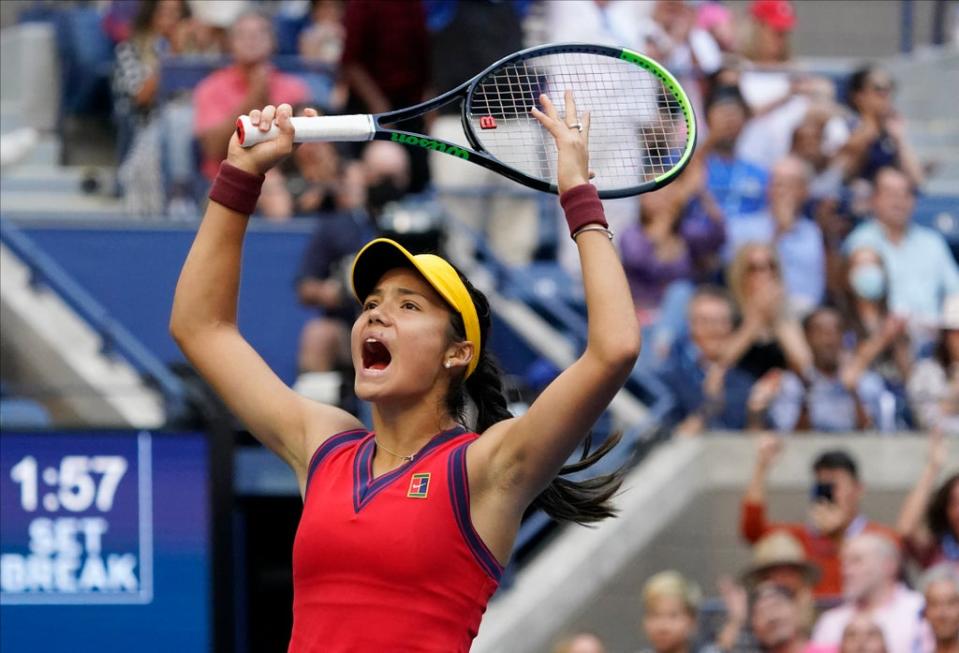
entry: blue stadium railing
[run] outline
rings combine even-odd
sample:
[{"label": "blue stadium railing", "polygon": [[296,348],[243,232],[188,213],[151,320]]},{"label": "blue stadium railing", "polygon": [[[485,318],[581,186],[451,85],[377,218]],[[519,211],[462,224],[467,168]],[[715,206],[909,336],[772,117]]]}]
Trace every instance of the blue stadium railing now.
[{"label": "blue stadium railing", "polygon": [[172,421],[185,415],[187,410],[187,393],[180,380],[162,363],[158,360],[98,302],[50,257],[8,220],[0,219],[0,241],[13,252],[30,271],[32,284],[45,286],[54,292],[72,308],[74,312],[92,328],[101,339],[103,355],[120,355],[163,395],[168,421]]}]

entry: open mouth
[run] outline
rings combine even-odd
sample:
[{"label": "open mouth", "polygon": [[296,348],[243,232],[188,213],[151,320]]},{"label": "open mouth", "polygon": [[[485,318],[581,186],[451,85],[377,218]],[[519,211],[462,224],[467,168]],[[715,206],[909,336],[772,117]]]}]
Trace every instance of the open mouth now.
[{"label": "open mouth", "polygon": [[377,370],[383,370],[389,366],[392,357],[386,346],[381,342],[373,338],[369,338],[363,343],[362,354],[362,360],[364,369]]}]

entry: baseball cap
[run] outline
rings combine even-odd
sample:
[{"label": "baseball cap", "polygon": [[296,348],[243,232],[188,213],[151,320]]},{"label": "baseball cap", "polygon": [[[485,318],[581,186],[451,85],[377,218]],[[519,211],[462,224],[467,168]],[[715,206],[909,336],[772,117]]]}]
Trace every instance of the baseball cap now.
[{"label": "baseball cap", "polygon": [[753,17],[778,31],[790,31],[796,26],[796,17],[792,4],[787,0],[754,0],[751,6],[750,11]]},{"label": "baseball cap", "polygon": [[454,267],[442,257],[432,254],[412,254],[397,242],[386,238],[378,238],[367,243],[354,258],[351,274],[352,291],[360,303],[372,292],[380,278],[389,270],[400,267],[415,269],[463,320],[467,340],[474,345],[474,355],[467,368],[466,379],[474,372],[480,357],[481,335],[477,311],[468,290]]}]

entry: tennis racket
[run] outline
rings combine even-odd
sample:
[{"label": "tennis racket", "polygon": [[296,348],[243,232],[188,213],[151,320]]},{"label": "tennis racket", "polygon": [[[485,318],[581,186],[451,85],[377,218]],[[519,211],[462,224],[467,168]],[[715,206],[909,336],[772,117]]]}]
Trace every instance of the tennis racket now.
[{"label": "tennis racket", "polygon": [[[696,122],[689,99],[677,80],[656,61],[628,49],[585,44],[551,44],[523,50],[501,59],[470,80],[436,98],[407,108],[379,114],[292,118],[296,142],[389,140],[409,146],[434,150],[488,168],[519,183],[541,191],[557,193],[555,170],[557,154],[554,139],[529,112],[539,105],[540,93],[559,100],[570,89],[580,112],[590,111],[591,123],[589,138],[590,166],[601,198],[627,197],[657,189],[673,181],[689,161],[696,142]],[[469,147],[411,132],[383,126],[416,117],[456,101],[461,101],[463,130]],[[277,137],[277,126],[264,133],[251,125],[247,115],[236,120],[239,143],[245,147]]]}]

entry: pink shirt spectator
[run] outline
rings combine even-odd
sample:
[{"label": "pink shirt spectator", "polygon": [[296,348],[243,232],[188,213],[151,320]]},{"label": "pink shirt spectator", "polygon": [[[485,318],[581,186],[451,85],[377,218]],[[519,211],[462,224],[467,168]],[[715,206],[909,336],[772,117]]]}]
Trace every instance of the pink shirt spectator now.
[{"label": "pink shirt spectator", "polygon": [[[237,66],[231,66],[210,74],[197,85],[194,94],[194,133],[198,135],[218,125],[228,117],[236,117],[238,108],[247,96],[249,90],[246,78]],[[309,100],[309,93],[305,84],[296,77],[273,70],[269,78],[269,102],[275,105],[282,103],[296,104]],[[209,179],[214,179],[221,160],[205,157],[202,163],[202,172]]]},{"label": "pink shirt spectator", "polygon": [[[888,653],[915,653],[922,650],[927,640],[926,629],[921,614],[924,603],[922,595],[898,584],[890,600],[872,612],[870,616],[883,632]],[[814,629],[812,639],[817,644],[839,646],[844,630],[857,611],[854,605],[843,604],[824,613],[817,622]]]},{"label": "pink shirt spectator", "polygon": [[802,653],[838,653],[839,651],[838,647],[836,646],[821,644],[810,642],[802,649]]}]

